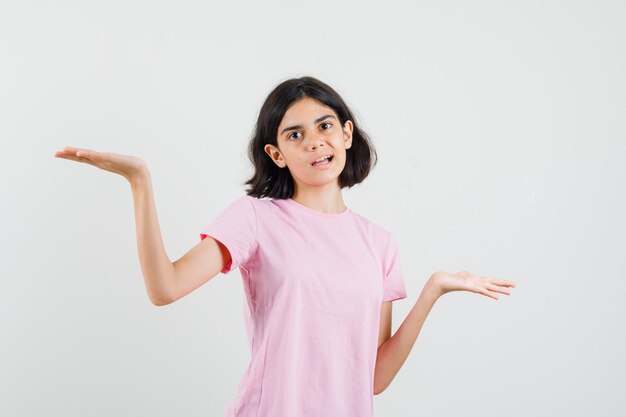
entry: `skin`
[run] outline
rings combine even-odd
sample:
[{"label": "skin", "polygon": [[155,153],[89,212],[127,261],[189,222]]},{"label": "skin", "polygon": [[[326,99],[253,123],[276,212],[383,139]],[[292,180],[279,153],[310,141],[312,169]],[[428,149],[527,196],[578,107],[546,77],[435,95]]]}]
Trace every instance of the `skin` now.
[{"label": "skin", "polygon": [[[347,120],[342,127],[336,112],[315,99],[308,97],[304,97],[291,105],[284,115],[277,132],[277,147],[268,143],[263,149],[277,166],[283,169],[288,169],[294,179],[295,191],[292,199],[304,205],[316,210],[327,213],[342,213],[346,208],[339,185],[338,178],[345,166],[346,158],[346,150],[352,146],[353,121]],[[326,169],[319,169],[311,166],[311,162],[324,154],[333,154],[331,165]],[[285,128],[298,125],[303,128],[282,132]],[[315,124],[315,120],[326,115],[332,116]]]},{"label": "skin", "polygon": [[[264,149],[267,154],[279,167],[290,170],[295,182],[294,200],[313,209],[328,213],[341,213],[346,209],[338,182],[339,175],[345,166],[346,152],[352,145],[352,122],[348,120],[341,127],[335,112],[315,99],[304,97],[291,105],[280,124],[277,134],[278,147],[267,144]],[[515,288],[514,282],[498,278],[477,275],[467,271],[452,273],[437,270],[427,281],[417,301],[397,331],[392,335],[392,302],[381,303],[378,349],[375,368],[374,394],[379,394],[387,388],[406,360],[430,311],[438,299],[445,294],[454,291],[466,291],[498,300],[497,294],[511,295],[509,288]],[[122,176],[128,180],[133,188],[138,188],[149,174],[145,162],[138,157],[108,152],[100,152],[83,148],[65,147],[55,153],[55,157],[85,163]],[[316,169],[309,164],[320,155],[329,153],[333,155],[333,165],[325,169]],[[303,127],[282,133],[283,128],[295,125]],[[324,115],[334,116],[317,123],[313,122]],[[221,270],[222,264],[215,270]]]},{"label": "skin", "polygon": [[143,160],[139,157],[108,152],[99,152],[94,150],[83,148],[79,148],[66,146],[55,152],[54,157],[89,164],[104,170],[118,174],[125,178],[132,184],[148,171],[147,166]]},{"label": "skin", "polygon": [[498,300],[497,292],[510,296],[511,292],[506,288],[515,288],[515,282],[487,276],[480,276],[467,271],[462,271],[455,273],[450,273],[443,271],[437,271],[427,281],[417,301],[401,325],[393,336],[387,340],[378,348],[375,368],[374,389],[374,395],[380,394],[388,387],[406,360],[417,338],[430,311],[438,299],[445,294],[454,291],[466,291],[486,296]]},{"label": "skin", "polygon": [[[313,209],[328,213],[339,213],[345,210],[338,178],[345,166],[346,150],[351,147],[353,125],[349,120],[341,127],[336,114],[331,108],[310,97],[305,97],[291,104],[278,127],[277,138],[278,147],[268,144],[264,149],[270,158],[282,169],[289,169],[295,184],[294,200]],[[468,271],[453,273],[438,271],[430,277],[415,305],[396,333],[391,337],[392,323],[392,302],[381,302],[378,347],[375,371],[374,394],[382,393],[391,382],[407,358],[414,344],[426,318],[438,298],[449,292],[456,291],[468,291],[498,300],[497,293],[510,295],[508,288],[515,287],[514,282],[496,278],[476,275]],[[321,170],[311,167],[310,163],[320,155],[329,153],[334,155],[334,166]],[[297,125],[302,127],[284,132],[284,128]],[[315,121],[325,115],[334,116],[316,123]]]}]

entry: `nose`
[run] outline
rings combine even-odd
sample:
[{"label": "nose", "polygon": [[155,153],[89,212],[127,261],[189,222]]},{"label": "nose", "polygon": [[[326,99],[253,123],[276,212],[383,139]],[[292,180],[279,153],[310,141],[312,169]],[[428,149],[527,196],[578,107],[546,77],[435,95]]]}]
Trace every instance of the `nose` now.
[{"label": "nose", "polygon": [[316,133],[309,136],[309,142],[307,145],[309,150],[310,149],[315,149],[321,145],[324,141],[324,139],[322,135],[318,133]]}]

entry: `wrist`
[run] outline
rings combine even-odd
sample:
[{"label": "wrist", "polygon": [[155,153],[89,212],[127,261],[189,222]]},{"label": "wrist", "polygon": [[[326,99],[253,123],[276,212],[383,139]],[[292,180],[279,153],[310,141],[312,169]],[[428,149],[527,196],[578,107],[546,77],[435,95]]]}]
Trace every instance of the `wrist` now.
[{"label": "wrist", "polygon": [[148,168],[144,166],[139,169],[131,175],[127,177],[127,179],[132,187],[130,188],[135,188],[151,180],[150,174]]},{"label": "wrist", "polygon": [[427,281],[424,287],[424,290],[436,294],[438,298],[439,297],[446,293],[445,292],[440,284],[438,274],[434,272]]}]

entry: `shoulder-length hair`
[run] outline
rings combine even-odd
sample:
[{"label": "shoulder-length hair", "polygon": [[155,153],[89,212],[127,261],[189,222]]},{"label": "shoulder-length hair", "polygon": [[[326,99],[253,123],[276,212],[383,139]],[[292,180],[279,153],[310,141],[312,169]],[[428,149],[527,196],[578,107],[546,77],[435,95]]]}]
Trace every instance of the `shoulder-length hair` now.
[{"label": "shoulder-length hair", "polygon": [[279,168],[264,150],[265,144],[271,144],[278,147],[277,140],[278,128],[287,109],[296,101],[304,97],[310,97],[319,101],[334,110],[343,126],[348,119],[353,123],[352,142],[351,147],[346,150],[346,164],[339,177],[339,184],[340,188],[350,187],[363,181],[377,163],[377,153],[368,135],[360,128],[351,111],[337,92],[328,85],[317,79],[310,76],[289,79],[277,85],[269,94],[262,106],[248,147],[248,156],[255,169],[254,175],[243,184],[250,186],[246,191],[247,195],[258,198],[267,197],[278,199],[286,199],[292,197],[295,191],[294,180],[288,168]]}]

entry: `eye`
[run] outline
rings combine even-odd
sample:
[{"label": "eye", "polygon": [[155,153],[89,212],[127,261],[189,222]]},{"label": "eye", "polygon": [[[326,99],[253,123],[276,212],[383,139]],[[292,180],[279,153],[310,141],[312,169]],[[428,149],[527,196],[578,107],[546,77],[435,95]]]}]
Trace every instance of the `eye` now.
[{"label": "eye", "polygon": [[[327,130],[334,125],[331,124],[333,123],[325,122],[320,125],[321,126],[323,130]],[[292,140],[299,139],[292,136],[295,134],[301,134],[300,132],[296,131],[294,131],[294,132],[287,136],[287,140],[294,141]],[[329,126],[327,127],[323,127],[327,125]]]},{"label": "eye", "polygon": [[288,140],[290,140],[295,133],[301,133],[297,131],[296,131],[292,133],[288,136]]}]

